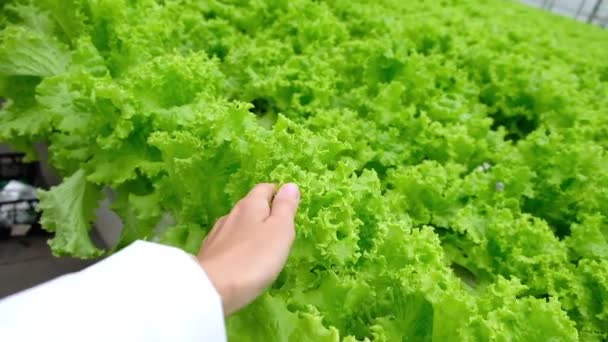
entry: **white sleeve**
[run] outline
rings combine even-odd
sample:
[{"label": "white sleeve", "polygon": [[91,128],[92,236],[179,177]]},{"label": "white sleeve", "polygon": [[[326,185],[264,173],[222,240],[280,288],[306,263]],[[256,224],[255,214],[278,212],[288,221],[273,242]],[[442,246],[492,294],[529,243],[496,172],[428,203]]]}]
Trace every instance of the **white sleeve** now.
[{"label": "white sleeve", "polygon": [[82,271],[61,277],[0,301],[0,341],[60,341],[64,342],[81,341],[211,341],[226,341],[221,299],[203,270],[192,256],[178,249],[148,242],[138,241],[121,251]]}]

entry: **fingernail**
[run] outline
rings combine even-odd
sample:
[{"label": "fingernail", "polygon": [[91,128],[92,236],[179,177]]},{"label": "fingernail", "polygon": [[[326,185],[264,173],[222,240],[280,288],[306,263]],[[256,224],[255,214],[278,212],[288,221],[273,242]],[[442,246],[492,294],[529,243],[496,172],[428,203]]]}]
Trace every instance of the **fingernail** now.
[{"label": "fingernail", "polygon": [[277,194],[277,196],[282,197],[288,197],[297,200],[299,200],[300,194],[298,186],[294,183],[287,183],[280,188]]}]

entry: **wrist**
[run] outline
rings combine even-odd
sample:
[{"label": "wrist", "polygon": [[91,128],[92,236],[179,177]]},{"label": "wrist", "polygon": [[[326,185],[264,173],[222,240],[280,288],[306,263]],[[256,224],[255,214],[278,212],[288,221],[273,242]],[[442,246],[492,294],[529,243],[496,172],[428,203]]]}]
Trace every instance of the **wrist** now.
[{"label": "wrist", "polygon": [[207,276],[221,300],[223,308],[224,316],[227,316],[231,314],[233,310],[231,303],[231,301],[233,290],[231,285],[222,280],[226,277],[221,277],[221,271],[215,265],[212,261],[206,260],[197,260],[198,264],[199,264]]}]

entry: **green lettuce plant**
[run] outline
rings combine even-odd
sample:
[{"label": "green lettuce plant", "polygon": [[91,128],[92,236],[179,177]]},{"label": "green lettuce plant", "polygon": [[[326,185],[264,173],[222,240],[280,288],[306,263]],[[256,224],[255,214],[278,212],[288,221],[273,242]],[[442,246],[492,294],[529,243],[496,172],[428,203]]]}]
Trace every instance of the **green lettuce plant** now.
[{"label": "green lettuce plant", "polygon": [[[303,195],[297,218],[297,237],[289,261],[276,283],[257,302],[228,320],[229,336],[236,341],[606,341],[608,330],[608,32],[504,0],[447,1],[178,0],[9,0],[0,7],[0,95],[9,100],[0,112],[0,139],[34,157],[33,142],[48,142],[50,163],[65,178],[62,184],[40,193],[43,226],[56,234],[49,242],[55,254],[89,258],[108,253],[95,247],[89,236],[95,209],[107,188],[114,193],[112,208],[125,224],[117,249],[137,239],[160,241],[195,253],[210,226],[258,181],[298,182]],[[164,230],[157,229],[160,219],[170,215],[174,224]]]}]

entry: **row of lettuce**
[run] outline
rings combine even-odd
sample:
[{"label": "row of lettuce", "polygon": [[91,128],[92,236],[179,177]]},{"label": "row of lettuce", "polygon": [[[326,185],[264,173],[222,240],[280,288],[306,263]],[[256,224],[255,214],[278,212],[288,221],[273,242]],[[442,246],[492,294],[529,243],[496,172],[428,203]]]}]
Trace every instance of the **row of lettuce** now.
[{"label": "row of lettuce", "polygon": [[[296,181],[304,192],[297,220],[297,237],[288,264],[272,288],[255,303],[229,320],[229,335],[239,341],[365,341],[605,340],[608,336],[608,137],[608,32],[511,3],[499,1],[305,1],[81,0],[14,1],[5,4],[0,13],[0,94],[10,100],[0,114],[0,138],[34,157],[33,142],[45,141],[49,144],[50,162],[65,178],[61,185],[40,193],[43,227],[56,233],[50,244],[56,254],[88,258],[104,254],[90,240],[89,231],[98,202],[111,190],[114,210],[125,224],[118,249],[137,239],[156,240],[195,252],[212,223],[255,183]],[[172,224],[167,230],[158,228],[168,217]]]}]

